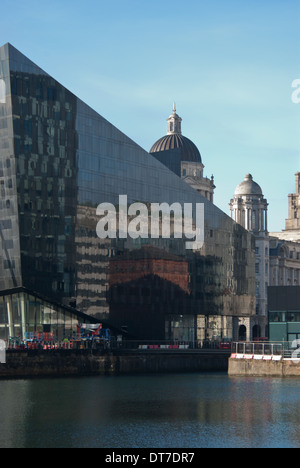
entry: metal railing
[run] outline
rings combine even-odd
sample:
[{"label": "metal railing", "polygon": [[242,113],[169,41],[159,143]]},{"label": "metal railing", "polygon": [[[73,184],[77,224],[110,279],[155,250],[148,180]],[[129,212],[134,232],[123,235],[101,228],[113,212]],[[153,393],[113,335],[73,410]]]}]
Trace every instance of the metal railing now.
[{"label": "metal railing", "polygon": [[[163,350],[161,351],[170,350],[215,350],[220,349],[219,346],[220,343],[216,341],[199,341],[169,340],[148,340],[144,341],[140,340],[124,340],[120,341],[111,341],[110,345],[111,349],[134,350]],[[230,343],[229,346],[230,349]]]},{"label": "metal railing", "polygon": [[[249,358],[252,356],[264,356],[266,357],[271,356],[280,357],[283,359],[291,359],[295,354],[295,350],[299,345],[295,346],[293,342],[258,342],[233,342],[231,350],[233,356],[243,356]],[[300,354],[300,348],[299,350],[299,356]]]},{"label": "metal railing", "polygon": [[72,349],[96,349],[100,348],[112,350],[139,351],[160,351],[179,350],[183,351],[190,350],[208,350],[215,351],[221,349],[225,349],[230,353],[231,347],[231,343],[228,342],[226,347],[220,348],[220,341],[197,340],[193,341],[175,340],[129,340],[125,339],[119,340],[114,337],[107,341],[103,340],[98,341],[94,340],[66,339],[56,340],[52,339],[46,340],[41,336],[31,334],[26,336],[26,340],[16,339],[11,339],[6,342],[6,350],[25,350],[29,349],[36,350]]},{"label": "metal railing", "polygon": [[232,345],[232,353],[238,354],[251,355],[283,355],[284,347],[284,343],[274,342],[233,342]]}]

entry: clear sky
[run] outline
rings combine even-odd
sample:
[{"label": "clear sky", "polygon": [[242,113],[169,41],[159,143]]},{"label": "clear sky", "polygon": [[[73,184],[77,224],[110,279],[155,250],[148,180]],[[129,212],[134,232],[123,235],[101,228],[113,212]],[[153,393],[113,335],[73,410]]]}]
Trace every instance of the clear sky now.
[{"label": "clear sky", "polygon": [[228,204],[237,186],[249,171],[261,186],[269,204],[269,231],[282,231],[288,212],[288,194],[295,191],[294,175],[300,168],[300,105],[292,102],[292,81],[300,78],[300,0],[294,0],[105,0],[1,0],[0,46],[9,42],[131,138],[148,151],[154,142],[166,133],[166,119],[171,113],[174,100],[181,118],[183,134],[192,140],[200,150],[208,178],[214,173],[216,188],[214,203],[229,215]]}]

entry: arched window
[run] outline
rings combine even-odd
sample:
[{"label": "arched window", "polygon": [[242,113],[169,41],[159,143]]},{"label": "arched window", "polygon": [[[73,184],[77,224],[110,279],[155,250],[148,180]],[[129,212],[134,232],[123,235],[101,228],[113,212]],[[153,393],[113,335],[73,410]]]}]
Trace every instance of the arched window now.
[{"label": "arched window", "polygon": [[243,325],[242,324],[239,328],[239,341],[246,341],[246,333],[247,331],[245,326]]},{"label": "arched window", "polygon": [[285,245],[283,245],[280,249],[279,256],[282,258],[288,258],[290,257],[290,253],[288,247]]}]

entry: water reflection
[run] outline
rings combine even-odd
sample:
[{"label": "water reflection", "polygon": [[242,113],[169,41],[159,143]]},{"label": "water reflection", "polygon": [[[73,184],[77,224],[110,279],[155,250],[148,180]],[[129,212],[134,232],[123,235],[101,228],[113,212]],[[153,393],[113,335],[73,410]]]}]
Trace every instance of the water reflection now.
[{"label": "water reflection", "polygon": [[214,447],[300,447],[300,431],[298,424],[300,413],[299,399],[300,379],[230,378],[224,374],[182,374],[150,376],[20,381],[1,381],[0,430],[0,447],[92,447],[115,448],[191,448]]}]

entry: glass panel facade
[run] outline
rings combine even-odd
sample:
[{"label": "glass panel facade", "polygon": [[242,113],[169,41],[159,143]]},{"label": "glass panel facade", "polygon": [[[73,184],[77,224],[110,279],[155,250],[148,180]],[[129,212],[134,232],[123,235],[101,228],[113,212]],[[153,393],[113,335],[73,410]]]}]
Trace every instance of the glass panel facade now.
[{"label": "glass panel facade", "polygon": [[17,198],[16,179],[16,163],[14,149],[13,124],[10,79],[9,46],[7,45],[0,49],[0,74],[1,88],[0,111],[0,207],[0,246],[1,250],[0,263],[0,290],[11,288],[21,285],[21,269],[19,239],[18,204]]},{"label": "glass panel facade", "polygon": [[0,335],[1,339],[7,340],[12,338],[25,339],[28,333],[50,333],[54,341],[60,341],[67,337],[70,337],[78,333],[77,325],[83,323],[90,323],[89,317],[63,306],[49,302],[45,299],[27,292],[24,288],[19,288],[19,292],[5,292],[0,298]]},{"label": "glass panel facade", "polygon": [[[62,304],[73,305],[80,310],[99,319],[108,318],[118,327],[126,326],[133,336],[164,337],[174,314],[194,316],[194,335],[197,335],[196,317],[221,316],[230,317],[224,326],[227,331],[231,317],[255,315],[255,281],[253,240],[252,236],[158,161],[10,45],[0,47],[0,78],[5,81],[6,99],[0,99],[0,148],[1,232],[2,249],[5,255],[0,262],[0,290],[22,285]],[[96,227],[99,220],[95,210],[100,203],[109,202],[118,205],[120,195],[127,195],[129,204],[138,201],[145,203],[203,203],[205,207],[205,244],[199,252],[187,251],[183,239],[99,239],[96,234]],[[39,324],[54,323],[59,334],[66,325],[66,317],[62,323],[55,311],[35,305],[35,301],[27,301],[23,312],[28,315],[27,327],[35,327]],[[125,276],[118,279],[115,266],[120,260]],[[142,256],[150,259],[143,273],[140,269]],[[22,310],[13,309],[9,312],[15,314],[21,325]],[[176,257],[160,265],[166,252]],[[169,274],[175,263],[179,270],[178,275]]]},{"label": "glass panel facade", "polygon": [[299,306],[300,290],[300,286],[274,286],[268,288],[269,318],[269,334],[270,340],[277,341],[289,341],[291,344],[293,340],[300,338],[300,310]]},{"label": "glass panel facade", "polygon": [[269,314],[269,322],[271,323],[286,322],[300,322],[300,311],[270,311]]},{"label": "glass panel facade", "polygon": [[166,338],[173,341],[184,342],[192,343],[195,339],[195,332],[194,334],[195,326],[195,316],[182,316],[178,315],[176,316],[170,316],[166,322]]}]

